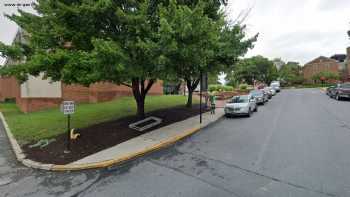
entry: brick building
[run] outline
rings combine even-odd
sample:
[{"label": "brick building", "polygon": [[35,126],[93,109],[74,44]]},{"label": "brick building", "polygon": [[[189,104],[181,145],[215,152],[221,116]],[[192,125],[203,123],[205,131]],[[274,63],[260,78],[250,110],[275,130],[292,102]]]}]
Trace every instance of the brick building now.
[{"label": "brick building", "polygon": [[334,73],[339,75],[341,81],[349,81],[350,79],[350,47],[348,48],[347,49],[347,54],[341,55],[343,54],[333,55],[333,56],[329,58],[327,57],[321,56],[311,61],[304,65],[303,70],[303,74],[305,81],[309,83],[313,83],[314,82],[312,78],[315,75],[323,71],[326,71]]},{"label": "brick building", "polygon": [[[112,100],[124,96],[131,96],[132,92],[129,87],[116,85],[111,83],[99,83],[93,84],[88,87],[86,87],[79,85],[68,85],[61,82],[52,82],[49,80],[45,80],[40,76],[36,77],[30,76],[28,80],[21,84],[13,77],[0,77],[0,101],[3,101],[7,99],[15,99],[17,104],[21,111],[26,112],[31,112],[40,110],[59,106],[63,100],[71,100],[82,103],[94,103]],[[158,95],[163,94],[163,89],[162,82],[159,81],[153,85],[149,92],[150,95]],[[19,31],[16,36],[14,42],[23,42],[23,37],[22,32]],[[14,63],[9,58],[4,64],[10,65]]]}]

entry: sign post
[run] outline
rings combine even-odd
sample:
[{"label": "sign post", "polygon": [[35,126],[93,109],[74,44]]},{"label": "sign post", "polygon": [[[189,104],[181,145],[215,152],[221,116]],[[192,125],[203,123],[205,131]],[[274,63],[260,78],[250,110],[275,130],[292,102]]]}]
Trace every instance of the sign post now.
[{"label": "sign post", "polygon": [[71,127],[70,123],[71,119],[71,114],[74,114],[75,110],[75,102],[73,101],[63,101],[63,103],[61,105],[61,111],[65,114],[63,115],[67,115],[67,138],[66,151],[65,149],[64,153],[70,153],[70,133]]}]

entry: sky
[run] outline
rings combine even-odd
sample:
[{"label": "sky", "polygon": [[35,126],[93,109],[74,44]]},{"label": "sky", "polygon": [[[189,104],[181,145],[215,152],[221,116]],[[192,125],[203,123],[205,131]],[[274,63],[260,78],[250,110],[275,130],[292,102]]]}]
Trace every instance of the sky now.
[{"label": "sky", "polygon": [[[281,58],[285,61],[296,61],[302,64],[306,63],[320,56],[330,56],[337,53],[345,53],[347,46],[350,46],[350,42],[345,32],[350,29],[350,0],[229,0],[228,6],[225,9],[227,19],[233,21],[238,17],[239,13],[243,12],[250,11],[247,17],[243,22],[247,27],[247,35],[252,36],[259,32],[258,40],[255,44],[255,47],[247,53],[246,57],[257,55],[262,55],[271,59],[276,58]],[[33,2],[33,0],[0,0],[0,41],[6,44],[10,44],[14,37],[18,27],[2,15],[15,13],[18,8],[33,12],[32,7],[21,6],[17,7],[5,6],[6,3],[16,3],[24,4]],[[0,64],[4,62],[4,59],[0,59]]]},{"label": "sky", "polygon": [[328,57],[338,53],[346,53],[346,49],[350,44],[346,31],[350,29],[350,0],[229,0],[229,5],[226,10],[227,17],[234,20],[240,12],[252,8],[249,14],[244,22],[247,26],[247,31],[250,36],[259,33],[259,38],[255,45],[254,49],[248,52],[247,56],[262,55],[271,58],[281,58],[285,61],[296,61],[304,64],[322,55]]}]

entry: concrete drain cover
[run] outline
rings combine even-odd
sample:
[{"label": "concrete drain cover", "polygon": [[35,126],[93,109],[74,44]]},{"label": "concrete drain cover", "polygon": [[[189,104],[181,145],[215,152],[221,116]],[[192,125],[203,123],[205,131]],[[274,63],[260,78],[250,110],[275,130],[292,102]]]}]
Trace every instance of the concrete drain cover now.
[{"label": "concrete drain cover", "polygon": [[156,117],[150,116],[152,117],[149,117],[140,121],[130,124],[129,127],[130,128],[134,129],[138,131],[143,131],[147,129],[151,128],[162,123],[162,119]]}]

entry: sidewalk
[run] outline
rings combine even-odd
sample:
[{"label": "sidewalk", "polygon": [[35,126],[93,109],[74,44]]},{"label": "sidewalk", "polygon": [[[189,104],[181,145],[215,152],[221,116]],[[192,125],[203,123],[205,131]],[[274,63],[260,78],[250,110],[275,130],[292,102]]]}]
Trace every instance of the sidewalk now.
[{"label": "sidewalk", "polygon": [[[202,117],[202,124],[200,124],[199,115],[161,128],[150,132],[127,141],[110,148],[106,149],[69,164],[65,165],[43,164],[24,158],[26,155],[18,155],[17,152],[23,154],[19,147],[15,146],[16,141],[13,137],[8,127],[5,126],[10,141],[15,143],[11,143],[12,147],[16,154],[17,160],[29,167],[47,170],[58,171],[83,170],[83,169],[100,168],[124,162],[150,152],[163,148],[172,144],[183,138],[184,138],[196,132],[221,118],[224,114],[223,108],[218,108],[215,115],[210,114],[210,112],[204,113]],[[6,123],[3,118],[3,122],[6,126]]]}]

